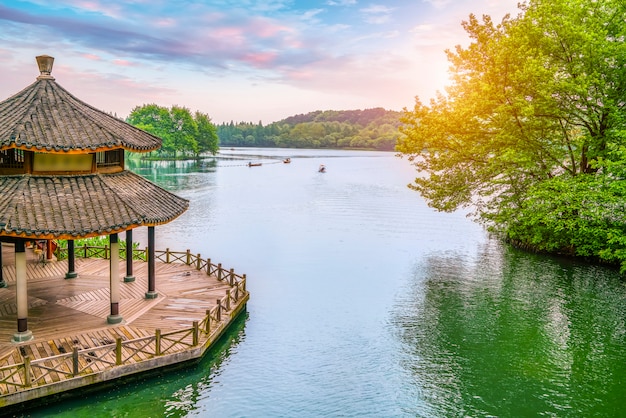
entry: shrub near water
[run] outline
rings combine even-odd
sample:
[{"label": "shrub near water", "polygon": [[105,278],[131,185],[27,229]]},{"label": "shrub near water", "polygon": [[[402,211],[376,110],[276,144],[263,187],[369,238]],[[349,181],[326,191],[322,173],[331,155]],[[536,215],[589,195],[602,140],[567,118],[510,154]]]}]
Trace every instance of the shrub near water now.
[{"label": "shrub near water", "polygon": [[[88,238],[75,240],[75,249],[78,253],[79,248],[86,246],[95,248],[88,249],[87,253],[87,257],[102,257],[103,254],[102,249],[109,246],[109,236],[106,235]],[[67,258],[67,240],[57,240],[58,246],[55,255],[59,261]],[[125,258],[126,254],[126,241],[122,240],[119,240],[119,249],[120,257]],[[133,249],[137,249],[139,247],[139,243],[133,241]],[[81,257],[83,254],[81,251],[80,253]]]}]

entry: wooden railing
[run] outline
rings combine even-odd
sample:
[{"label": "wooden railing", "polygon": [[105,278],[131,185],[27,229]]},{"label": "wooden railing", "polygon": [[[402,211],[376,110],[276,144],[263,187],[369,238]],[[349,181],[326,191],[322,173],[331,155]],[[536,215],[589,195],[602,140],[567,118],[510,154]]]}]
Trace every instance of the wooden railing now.
[{"label": "wooden railing", "polygon": [[[235,295],[230,299],[235,301],[239,300],[239,294],[246,294],[246,274],[240,275],[235,273],[233,268],[227,269],[223,268],[221,263],[213,264],[210,258],[204,260],[200,254],[193,254],[188,250],[181,252],[171,251],[168,247],[165,251],[161,250],[155,250],[155,259],[167,264],[174,263],[185,264],[189,266],[193,266],[197,270],[205,271],[208,276],[214,276],[220,281],[226,281],[232,289]],[[86,244],[75,249],[75,255],[84,258],[100,258],[109,259],[111,252],[109,245],[101,246],[89,246]],[[133,260],[147,261],[148,248],[142,249],[134,248],[132,252]],[[62,256],[67,257],[67,247],[59,247],[57,251]],[[126,260],[126,249],[120,249],[120,258]]]},{"label": "wooden railing", "polygon": [[[231,287],[237,288],[236,292],[245,292],[245,274],[241,275],[234,273],[234,269],[224,269],[221,264],[212,264],[211,259],[203,259],[200,254],[193,254],[188,250],[181,252],[171,251],[168,247],[165,251],[161,250],[155,250],[155,259],[167,264],[174,263],[185,264],[189,266],[194,266],[196,270],[206,271],[207,275],[212,276],[216,276],[219,281],[226,280]],[[90,246],[86,244],[75,248],[75,255],[84,258],[100,258],[109,259],[111,252],[109,245],[101,246]],[[132,252],[133,260],[143,261],[147,261],[148,255],[148,248],[142,249],[134,248]],[[61,256],[67,258],[67,247],[60,247],[56,250]],[[121,259],[126,260],[126,250],[121,248],[119,251]]]},{"label": "wooden railing", "polygon": [[[80,376],[96,373],[119,366],[136,363],[157,357],[184,351],[198,346],[215,337],[230,319],[227,315],[247,296],[246,283],[246,275],[236,275],[232,269],[225,269],[219,264],[213,264],[210,259],[202,259],[200,255],[191,254],[189,250],[185,252],[175,252],[168,250],[155,252],[155,259],[165,263],[182,263],[206,272],[208,276],[213,276],[229,285],[224,296],[216,301],[216,305],[206,311],[204,317],[199,321],[194,321],[192,327],[164,333],[157,328],[154,335],[135,339],[125,340],[119,336],[114,343],[81,349],[75,346],[71,352],[38,359],[32,359],[17,347],[19,355],[12,352],[0,358],[0,396],[16,392],[28,388],[45,385]],[[91,257],[108,258],[111,250],[107,247],[82,246],[75,253]],[[134,249],[132,259],[143,260],[148,251]],[[21,362],[11,364],[13,358],[22,358]]]},{"label": "wooden railing", "polygon": [[166,333],[162,333],[160,329],[155,330],[155,334],[151,336],[128,340],[118,337],[114,343],[105,345],[80,349],[75,346],[71,352],[34,360],[25,355],[21,363],[11,364],[0,367],[0,394],[4,395],[24,389],[53,383],[83,375],[95,373],[118,366],[140,362],[156,357],[184,351],[195,347],[212,338],[214,334],[221,330],[227,319],[222,315],[229,312],[233,303],[238,301],[233,297],[233,293],[229,290],[227,295],[217,301],[217,305],[208,311],[201,321],[194,321],[192,327]]}]

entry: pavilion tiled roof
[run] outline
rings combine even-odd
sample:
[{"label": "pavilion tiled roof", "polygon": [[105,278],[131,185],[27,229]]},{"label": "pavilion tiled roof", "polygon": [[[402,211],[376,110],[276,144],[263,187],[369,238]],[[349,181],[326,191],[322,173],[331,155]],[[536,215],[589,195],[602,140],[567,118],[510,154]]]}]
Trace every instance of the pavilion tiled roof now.
[{"label": "pavilion tiled roof", "polygon": [[[189,202],[167,191],[138,175],[122,168],[120,172],[81,174],[16,174],[0,176],[0,238],[49,239],[75,239],[116,233],[143,226],[154,226],[170,222],[187,210]],[[0,150],[14,148],[45,153],[92,153],[116,149],[124,149],[134,152],[145,152],[158,149],[161,145],[160,139],[79,100],[56,83],[50,74],[54,58],[44,55],[36,58],[41,73],[36,82],[8,99],[0,103]]]},{"label": "pavilion tiled roof", "polygon": [[115,233],[142,226],[153,226],[170,222],[184,212],[188,207],[188,201],[165,190],[136,174],[128,171],[111,174],[95,174],[71,176],[34,176],[30,175],[0,176],[0,196],[4,196],[0,203],[0,236],[24,237],[38,239],[54,239],[58,238],[71,239]]},{"label": "pavilion tiled roof", "polygon": [[80,153],[102,151],[121,148],[136,152],[146,152],[158,149],[161,145],[161,139],[137,128],[111,115],[96,109],[78,99],[58,84],[50,74],[53,62],[50,61],[48,70],[42,72],[35,82],[18,93],[0,103],[0,149],[15,148],[27,150],[60,153]]}]

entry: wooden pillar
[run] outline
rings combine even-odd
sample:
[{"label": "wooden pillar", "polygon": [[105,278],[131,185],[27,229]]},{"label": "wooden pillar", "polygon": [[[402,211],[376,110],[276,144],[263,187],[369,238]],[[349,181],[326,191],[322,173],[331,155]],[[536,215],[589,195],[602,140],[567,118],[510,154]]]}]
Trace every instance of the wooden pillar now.
[{"label": "wooden pillar", "polygon": [[17,332],[13,336],[12,341],[17,342],[30,341],[33,337],[32,332],[28,330],[28,325],[27,321],[28,313],[27,275],[27,269],[25,247],[25,241],[19,239],[15,244],[15,257],[16,279],[16,293],[17,315]]},{"label": "wooden pillar", "polygon": [[75,244],[74,240],[67,240],[68,249],[68,271],[65,276],[66,279],[72,279],[77,277],[78,275],[75,269]]},{"label": "wooden pillar", "polygon": [[148,290],[145,295],[145,299],[154,299],[158,297],[158,294],[155,289],[155,248],[155,226],[149,226],[148,229]]},{"label": "wooden pillar", "polygon": [[3,270],[2,265],[3,267],[2,252],[2,242],[0,242],[0,288],[4,288],[8,287],[8,286],[4,279],[3,274]]},{"label": "wooden pillar", "polygon": [[124,282],[134,282],[135,278],[133,275],[133,246],[132,229],[126,230],[126,275],[124,278]]},{"label": "wooden pillar", "polygon": [[46,261],[52,261],[53,259],[53,253],[54,251],[53,244],[52,240],[46,240],[46,250],[45,248],[46,254]]},{"label": "wooden pillar", "polygon": [[119,270],[119,249],[118,234],[114,233],[109,235],[110,245],[110,314],[107,318],[107,323],[112,324],[119,324],[123,319],[119,312],[120,289]]}]

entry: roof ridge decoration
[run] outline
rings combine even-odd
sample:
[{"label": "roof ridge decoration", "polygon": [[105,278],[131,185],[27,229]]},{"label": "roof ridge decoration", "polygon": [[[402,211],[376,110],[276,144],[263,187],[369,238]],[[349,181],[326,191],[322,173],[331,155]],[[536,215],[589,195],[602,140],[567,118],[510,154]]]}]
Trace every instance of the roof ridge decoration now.
[{"label": "roof ridge decoration", "polygon": [[47,55],[41,55],[36,57],[36,59],[40,72],[40,76],[37,77],[37,80],[44,79],[49,79],[54,80],[54,77],[51,76],[51,73],[54,61],[54,57]]}]

